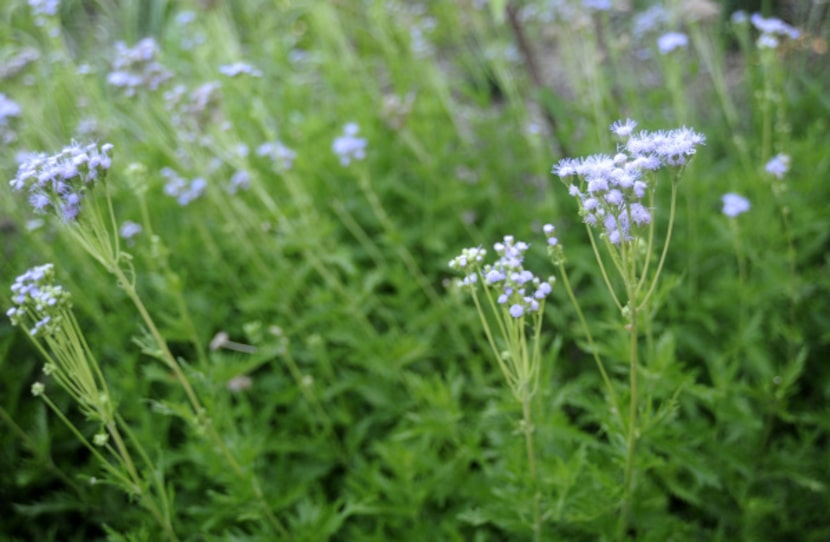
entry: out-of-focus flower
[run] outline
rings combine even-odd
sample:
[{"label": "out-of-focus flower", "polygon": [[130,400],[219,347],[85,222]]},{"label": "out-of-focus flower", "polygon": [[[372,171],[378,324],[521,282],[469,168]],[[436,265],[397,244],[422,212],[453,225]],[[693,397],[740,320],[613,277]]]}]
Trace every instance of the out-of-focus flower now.
[{"label": "out-of-focus flower", "polygon": [[687,48],[689,43],[687,35],[679,32],[669,32],[659,37],[657,41],[658,49],[661,54],[665,55],[677,49]]},{"label": "out-of-focus flower", "polygon": [[131,48],[121,41],[115,44],[116,56],[113,62],[113,68],[107,77],[108,83],[123,90],[127,96],[133,96],[142,87],[151,90],[155,90],[172,77],[172,73],[161,65],[157,60],[160,50],[154,38],[144,38]]},{"label": "out-of-focus flower", "polygon": [[779,179],[782,179],[785,174],[789,171],[790,163],[790,157],[785,154],[778,154],[769,161],[765,166],[765,170]]},{"label": "out-of-focus flower", "polygon": [[740,195],[733,193],[728,193],[722,196],[722,200],[723,206],[722,210],[723,214],[729,217],[735,217],[749,210],[751,206],[749,200]]},{"label": "out-of-focus flower", "polygon": [[337,137],[332,144],[332,151],[339,156],[340,161],[343,166],[348,166],[352,160],[363,160],[365,157],[365,149],[368,143],[365,139],[357,137],[359,126],[352,122],[345,125],[342,136]]}]

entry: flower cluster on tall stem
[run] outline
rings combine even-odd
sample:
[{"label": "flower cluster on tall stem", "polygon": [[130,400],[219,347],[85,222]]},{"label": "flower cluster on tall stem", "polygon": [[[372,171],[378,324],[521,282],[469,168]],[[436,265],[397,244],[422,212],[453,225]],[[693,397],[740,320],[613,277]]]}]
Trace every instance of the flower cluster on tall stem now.
[{"label": "flower cluster on tall stem", "polygon": [[[687,127],[664,131],[634,131],[637,125],[635,121],[629,119],[613,123],[609,129],[621,140],[614,155],[599,154],[577,159],[565,158],[553,167],[553,172],[565,182],[571,195],[576,198],[599,268],[609,292],[625,321],[624,328],[629,338],[629,406],[627,419],[620,417],[625,435],[623,497],[619,519],[619,534],[622,539],[628,524],[634,486],[636,445],[639,437],[638,416],[638,374],[639,360],[638,333],[652,313],[647,310],[649,300],[657,285],[669,246],[674,219],[678,184],[683,167],[705,141],[704,136]],[[656,269],[652,270],[655,231],[654,208],[658,177],[657,170],[671,169],[672,177],[668,225]],[[598,247],[594,231],[599,231],[599,236],[623,286],[621,294],[615,290]],[[601,362],[596,359],[607,387],[611,388]],[[589,339],[590,332],[577,306],[581,321]],[[616,409],[616,399],[612,390],[609,397]]]},{"label": "flower cluster on tall stem", "polygon": [[[534,540],[541,540],[543,517],[541,511],[541,490],[538,477],[533,439],[533,426],[531,402],[538,388],[541,363],[540,342],[542,319],[545,299],[551,293],[554,277],[543,280],[524,267],[524,256],[530,245],[509,235],[493,245],[498,258],[492,265],[483,263],[487,251],[481,247],[467,248],[449,262],[449,268],[465,274],[463,278],[457,280],[456,285],[471,294],[492,353],[512,393],[522,407],[521,431],[524,435],[528,466],[528,475],[533,492],[533,525]],[[552,224],[544,227],[549,247],[557,244]],[[487,310],[484,309],[479,294],[479,285],[483,292]],[[489,315],[495,319],[497,334],[491,328]]]}]

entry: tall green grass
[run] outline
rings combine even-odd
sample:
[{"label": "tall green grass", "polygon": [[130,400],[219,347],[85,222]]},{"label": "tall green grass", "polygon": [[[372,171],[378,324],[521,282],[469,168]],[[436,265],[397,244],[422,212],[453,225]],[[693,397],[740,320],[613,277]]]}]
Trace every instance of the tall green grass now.
[{"label": "tall green grass", "polygon": [[[35,17],[28,2],[17,0],[0,6],[0,91],[21,108],[0,124],[2,170],[13,180],[21,151],[55,154],[73,140],[113,144],[110,172],[81,203],[102,209],[112,246],[126,220],[141,225],[141,233],[119,241],[113,260],[94,258],[59,217],[34,214],[26,194],[0,183],[0,286],[7,288],[30,267],[52,262],[56,281],[72,294],[72,311],[113,409],[92,412],[43,371],[46,358],[23,328],[0,320],[0,538],[15,540],[826,540],[830,534],[828,480],[828,234],[828,189],[827,8],[817,1],[750,7],[785,20],[801,32],[771,48],[758,47],[759,30],[724,10],[696,15],[680,2],[666,2],[666,17],[651,30],[634,30],[650,1],[598,11],[577,2],[252,1],[248,2],[63,1],[57,15]],[[630,277],[604,279],[577,203],[551,168],[562,159],[615,151],[611,122],[630,117],[650,132],[688,126],[707,137],[677,182],[676,211],[670,214],[672,178],[660,177],[653,201],[655,266],[671,220],[672,238],[656,287],[632,325],[623,294]],[[530,243],[523,264],[540,278],[555,277],[538,329],[506,320],[537,354],[535,394],[510,389],[497,356],[512,345],[481,326],[498,322],[455,288],[448,262],[466,247],[490,248],[507,234]],[[108,81],[120,40],[129,48],[148,36],[158,44],[157,63],[171,75],[155,89],[137,87],[132,97]],[[331,146],[351,122],[366,141],[365,156],[343,165]],[[167,193],[166,167],[186,181],[205,179],[204,193],[183,206]],[[752,207],[734,218],[723,215],[721,197],[740,193]],[[661,55],[656,39],[670,30],[685,33],[688,45]],[[779,179],[764,168],[779,153],[790,157],[790,169]],[[546,248],[545,223],[555,224],[559,244],[553,262]],[[295,153],[278,159],[257,151],[267,141]],[[225,76],[219,67],[245,62],[256,72]],[[612,271],[602,232],[593,231],[594,246]],[[248,182],[230,192],[231,178],[243,170]]]}]

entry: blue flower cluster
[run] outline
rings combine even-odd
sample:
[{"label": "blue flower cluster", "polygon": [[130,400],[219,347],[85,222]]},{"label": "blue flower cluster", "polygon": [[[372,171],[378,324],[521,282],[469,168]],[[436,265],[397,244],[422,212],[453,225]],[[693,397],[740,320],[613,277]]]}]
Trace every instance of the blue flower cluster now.
[{"label": "blue flower cluster", "polygon": [[342,136],[337,137],[332,144],[332,150],[340,159],[341,165],[348,166],[354,160],[363,160],[365,157],[365,151],[367,144],[367,140],[356,136],[359,130],[358,124],[351,122],[345,125]]},{"label": "blue flower cluster", "polygon": [[176,198],[180,206],[186,206],[193,201],[201,196],[207,187],[207,183],[205,179],[200,176],[189,181],[185,179],[169,167],[161,169],[161,173],[167,180],[163,190],[166,195]]},{"label": "blue flower cluster", "polygon": [[602,230],[612,244],[633,239],[633,228],[649,225],[652,220],[651,210],[643,203],[654,188],[654,182],[649,180],[647,173],[668,166],[683,166],[696,151],[696,147],[706,142],[704,136],[687,127],[666,131],[650,132],[646,131],[634,132],[637,123],[629,119],[613,123],[610,130],[622,140],[614,156],[599,154],[577,159],[565,158],[553,167],[553,173],[558,175],[566,184],[573,175],[579,178],[578,182],[570,185],[568,192],[579,200],[581,214],[586,223]]},{"label": "blue flower cluster", "polygon": [[[481,248],[465,248],[461,255],[450,261],[449,267],[454,270],[465,272],[465,277],[459,281],[460,285],[471,288],[478,282],[480,275],[486,288],[493,288],[496,292],[496,303],[507,307],[509,314],[514,318],[519,318],[526,314],[538,311],[541,303],[552,290],[553,276],[544,282],[523,266],[524,254],[529,247],[527,243],[517,241],[511,236],[505,236],[503,242],[495,243],[494,248],[499,257],[495,263],[481,266],[487,251]],[[548,244],[555,245],[556,241],[549,238]]]},{"label": "blue flower cluster", "polygon": [[30,335],[35,336],[39,334],[51,335],[61,318],[61,313],[71,306],[71,295],[59,285],[54,284],[55,275],[53,264],[45,264],[40,266],[33,267],[17,278],[11,287],[12,295],[12,300],[15,306],[9,309],[6,314],[10,318],[12,325],[20,325],[30,318],[33,323],[29,331]]},{"label": "blue flower cluster", "polygon": [[116,42],[116,57],[113,62],[113,70],[108,75],[107,80],[109,84],[122,88],[127,96],[134,96],[139,88],[145,87],[151,90],[155,90],[172,77],[172,73],[159,63],[156,59],[160,51],[158,44],[153,38],[144,38],[131,48],[122,42]]},{"label": "blue flower cluster", "polygon": [[108,153],[114,146],[108,143],[100,146],[94,143],[83,146],[74,142],[55,155],[40,153],[28,155],[20,165],[16,177],[9,182],[13,190],[18,191],[26,189],[29,193],[29,200],[36,212],[47,212],[54,209],[65,222],[75,222],[81,210],[81,202],[87,190],[104,177],[112,164]]}]

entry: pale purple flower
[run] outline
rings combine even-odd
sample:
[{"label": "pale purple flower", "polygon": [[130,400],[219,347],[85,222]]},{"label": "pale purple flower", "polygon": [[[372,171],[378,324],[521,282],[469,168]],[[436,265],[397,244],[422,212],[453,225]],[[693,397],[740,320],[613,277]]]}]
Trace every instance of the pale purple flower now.
[{"label": "pale purple flower", "polygon": [[263,74],[261,70],[245,62],[237,62],[230,64],[224,65],[219,68],[220,73],[229,77],[235,77],[241,74],[246,74],[255,77],[261,77]]},{"label": "pale purple flower", "polygon": [[543,232],[545,235],[549,246],[556,246],[558,243],[558,239],[554,236],[555,227],[551,224],[545,224],[543,227]]},{"label": "pale purple flower", "polygon": [[648,182],[647,173],[661,168],[684,165],[696,151],[697,147],[705,143],[705,137],[691,129],[684,127],[675,130],[653,132],[643,131],[634,133],[635,121],[628,119],[611,124],[611,131],[623,140],[614,156],[599,154],[576,159],[566,157],[553,167],[553,172],[568,184],[569,194],[579,200],[582,220],[591,226],[600,227],[611,243],[616,244],[633,238],[632,228],[648,225],[653,221],[651,211],[642,203],[654,186]]},{"label": "pale purple flower", "polygon": [[639,13],[633,17],[632,26],[632,32],[635,37],[641,38],[648,33],[669,22],[669,14],[665,7],[659,4],[655,4],[644,11]]},{"label": "pale purple flower", "polygon": [[186,206],[193,201],[201,196],[206,189],[207,183],[204,178],[198,177],[188,181],[170,168],[166,167],[161,170],[161,173],[167,180],[163,190],[166,195],[176,198],[177,202],[182,206]]},{"label": "pale purple flower", "polygon": [[257,149],[256,155],[269,158],[275,164],[278,169],[285,171],[290,170],[296,157],[296,153],[279,141],[272,141],[261,144]]},{"label": "pale purple flower", "polygon": [[772,17],[770,18],[765,18],[758,13],[754,13],[750,18],[752,25],[763,34],[767,35],[787,37],[791,39],[797,39],[800,35],[800,31],[780,19]]},{"label": "pale purple flower", "polygon": [[87,190],[104,177],[111,165],[111,159],[107,153],[114,147],[110,144],[98,145],[94,143],[84,146],[74,142],[53,156],[42,153],[32,153],[19,155],[19,167],[16,177],[9,182],[14,191],[26,190],[29,194],[29,200],[36,212],[46,212],[53,209],[66,222],[76,221],[81,209],[81,202]]},{"label": "pale purple flower", "polygon": [[737,10],[730,17],[731,21],[735,24],[744,24],[749,21],[749,17],[745,11],[741,10]]},{"label": "pale purple flower", "polygon": [[[550,293],[552,279],[543,282],[531,272],[523,267],[524,252],[530,247],[527,243],[517,241],[511,236],[505,236],[502,242],[494,243],[494,248],[500,259],[491,265],[482,265],[485,250],[480,248],[468,248],[450,262],[450,268],[467,274],[464,279],[457,282],[463,287],[473,289],[477,283],[477,278],[480,274],[486,288],[494,293],[497,304],[508,306],[508,312],[514,318],[518,318],[527,313],[537,312],[540,308],[540,302]],[[547,238],[552,239],[553,226],[547,224],[544,228]]]},{"label": "pale purple flower", "polygon": [[775,49],[779,46],[779,41],[777,37],[771,34],[762,34],[758,39],[756,43],[759,49]]},{"label": "pale purple flower", "polygon": [[240,190],[247,190],[250,186],[250,174],[245,169],[238,169],[232,176],[227,189],[228,193],[233,194],[237,193]]},{"label": "pale purple flower", "polygon": [[785,174],[789,171],[790,163],[790,157],[785,154],[778,154],[769,161],[765,166],[765,170],[779,179],[782,179]]},{"label": "pale purple flower", "polygon": [[608,11],[612,8],[612,4],[611,0],[583,0],[582,4],[584,8],[591,9],[598,11]]},{"label": "pale purple flower", "polygon": [[722,200],[723,206],[722,210],[723,214],[729,217],[735,217],[749,210],[751,206],[749,200],[740,195],[733,193],[728,193],[722,196]]},{"label": "pale purple flower", "polygon": [[658,49],[661,54],[665,55],[677,49],[686,48],[689,42],[687,35],[679,32],[669,32],[659,37],[657,41]]},{"label": "pale purple flower", "polygon": [[355,123],[351,122],[345,125],[342,136],[337,137],[332,144],[332,149],[334,153],[338,155],[341,165],[348,166],[352,160],[363,160],[365,157],[365,149],[368,143],[365,139],[356,137],[360,127]]},{"label": "pale purple flower", "polygon": [[12,294],[11,300],[14,306],[5,312],[13,325],[25,325],[31,335],[49,334],[53,332],[61,321],[61,316],[64,311],[71,307],[71,295],[59,285],[55,284],[55,273],[53,264],[45,264],[30,269],[16,278],[10,289]]},{"label": "pale purple flower", "polygon": [[6,127],[9,123],[9,118],[16,117],[20,117],[22,110],[20,106],[16,102],[9,98],[4,93],[0,93],[0,127]]},{"label": "pale purple flower", "polygon": [[120,226],[119,233],[122,238],[129,241],[139,234],[143,231],[143,227],[139,224],[131,221],[126,221]]},{"label": "pale purple flower", "polygon": [[629,137],[637,126],[637,122],[631,119],[626,119],[625,121],[619,120],[614,122],[610,127],[611,132],[619,137],[624,139]]},{"label": "pale purple flower", "polygon": [[144,38],[131,48],[122,42],[115,43],[116,55],[112,65],[113,69],[107,76],[108,83],[123,90],[127,96],[134,96],[139,88],[145,87],[151,90],[155,90],[172,77],[172,73],[161,65],[156,59],[161,51],[153,38]]}]

